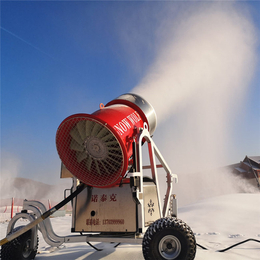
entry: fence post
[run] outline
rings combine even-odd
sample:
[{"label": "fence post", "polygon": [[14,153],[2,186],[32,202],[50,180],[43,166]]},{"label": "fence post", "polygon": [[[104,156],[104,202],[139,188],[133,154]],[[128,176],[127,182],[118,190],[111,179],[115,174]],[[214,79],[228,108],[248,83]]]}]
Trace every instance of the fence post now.
[{"label": "fence post", "polygon": [[14,198],[12,197],[11,210],[11,220],[13,218],[13,214],[14,202]]},{"label": "fence post", "polygon": [[50,200],[49,198],[48,201],[49,209],[51,209],[51,205]]}]

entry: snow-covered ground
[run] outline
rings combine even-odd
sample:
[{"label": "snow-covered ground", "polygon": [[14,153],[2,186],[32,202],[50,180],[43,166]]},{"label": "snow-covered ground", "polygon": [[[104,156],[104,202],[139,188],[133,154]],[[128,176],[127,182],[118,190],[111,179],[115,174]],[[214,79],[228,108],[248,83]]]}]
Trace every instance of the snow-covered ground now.
[{"label": "snow-covered ground", "polygon": [[[260,260],[260,243],[252,241],[238,246],[222,253],[216,251],[227,247],[250,238],[255,239],[260,241],[260,193],[250,194],[241,193],[237,194],[225,195],[203,200],[185,207],[179,208],[179,218],[187,222],[194,232],[196,236],[197,243],[209,249],[205,251],[197,246],[196,260]],[[47,259],[58,260],[83,260],[100,259],[113,260],[117,259],[124,260],[130,259],[133,260],[143,259],[141,245],[127,244],[122,244],[114,249],[115,244],[97,243],[92,243],[97,247],[103,249],[102,251],[96,251],[85,243],[75,243],[62,245],[59,249],[55,248],[50,248],[45,242],[40,233],[39,252],[36,257],[37,260],[43,260]],[[51,220],[55,232],[59,235],[70,235],[71,216],[64,216],[66,217],[52,218]],[[6,229],[8,222],[0,223],[1,240],[5,235]]]}]

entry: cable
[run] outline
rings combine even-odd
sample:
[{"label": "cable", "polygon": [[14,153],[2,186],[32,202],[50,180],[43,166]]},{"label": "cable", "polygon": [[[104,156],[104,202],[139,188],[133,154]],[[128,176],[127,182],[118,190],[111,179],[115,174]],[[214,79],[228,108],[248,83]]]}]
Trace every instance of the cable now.
[{"label": "cable", "polygon": [[198,246],[204,250],[208,250],[208,249],[201,245],[197,243],[196,245]]},{"label": "cable", "polygon": [[61,208],[71,200],[78,195],[81,191],[87,187],[84,183],[81,183],[81,184],[77,186],[77,188],[70,196],[66,198],[55,206],[44,213],[39,217],[22,228],[14,233],[11,234],[6,236],[5,238],[0,241],[0,246],[1,246],[11,241],[19,236],[23,234],[38,224],[47,218],[55,212]]},{"label": "cable", "polygon": [[97,251],[102,251],[104,249],[99,249],[89,242],[87,240],[87,244],[88,244]]},{"label": "cable", "polygon": [[[247,242],[252,241],[260,243],[260,240],[250,238],[250,239],[245,240],[241,242],[235,244],[229,247],[224,249],[218,250],[215,252],[224,252],[231,249],[232,248]],[[204,250],[208,250],[207,248],[197,243],[196,245],[203,249]]]},{"label": "cable", "polygon": [[219,250],[216,252],[224,252],[234,247],[247,242],[252,241],[260,243],[260,241],[259,240],[250,238],[251,239],[248,239],[233,245],[225,249]]}]

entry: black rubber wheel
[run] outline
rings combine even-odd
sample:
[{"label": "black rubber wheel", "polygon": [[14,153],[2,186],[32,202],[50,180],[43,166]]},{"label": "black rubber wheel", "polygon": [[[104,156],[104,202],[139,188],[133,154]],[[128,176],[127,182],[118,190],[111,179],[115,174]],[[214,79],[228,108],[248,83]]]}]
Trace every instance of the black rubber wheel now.
[{"label": "black rubber wheel", "polygon": [[148,228],[144,236],[142,245],[143,251],[143,255],[146,260],[192,260],[195,258],[196,250],[196,242],[195,237],[190,227],[186,223],[179,219],[173,218],[163,218],[156,221],[152,224]]},{"label": "black rubber wheel", "polygon": [[[38,246],[38,236],[37,239],[37,245],[35,249],[31,249],[30,247],[31,241],[31,234],[32,230],[28,230],[28,231],[20,236],[9,242],[3,245],[2,244],[1,253],[1,260],[30,260],[35,258],[37,252]],[[18,227],[13,229],[13,231],[8,234],[14,233],[23,227],[24,226],[20,226]]]}]

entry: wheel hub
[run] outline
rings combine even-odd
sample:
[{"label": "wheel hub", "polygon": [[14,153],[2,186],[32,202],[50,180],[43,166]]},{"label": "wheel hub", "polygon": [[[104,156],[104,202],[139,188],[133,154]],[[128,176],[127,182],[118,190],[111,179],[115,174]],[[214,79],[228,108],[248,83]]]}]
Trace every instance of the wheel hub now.
[{"label": "wheel hub", "polygon": [[31,253],[31,250],[32,252],[30,245],[31,247],[31,239],[28,239],[25,243],[24,245],[22,254],[24,258],[28,258]]},{"label": "wheel hub", "polygon": [[167,245],[167,249],[172,249],[172,247],[173,247],[171,243],[168,243]]},{"label": "wheel hub", "polygon": [[181,244],[179,240],[179,239],[172,235],[167,235],[160,240],[158,248],[159,250],[159,252],[164,259],[174,259],[178,257],[181,251]]}]

